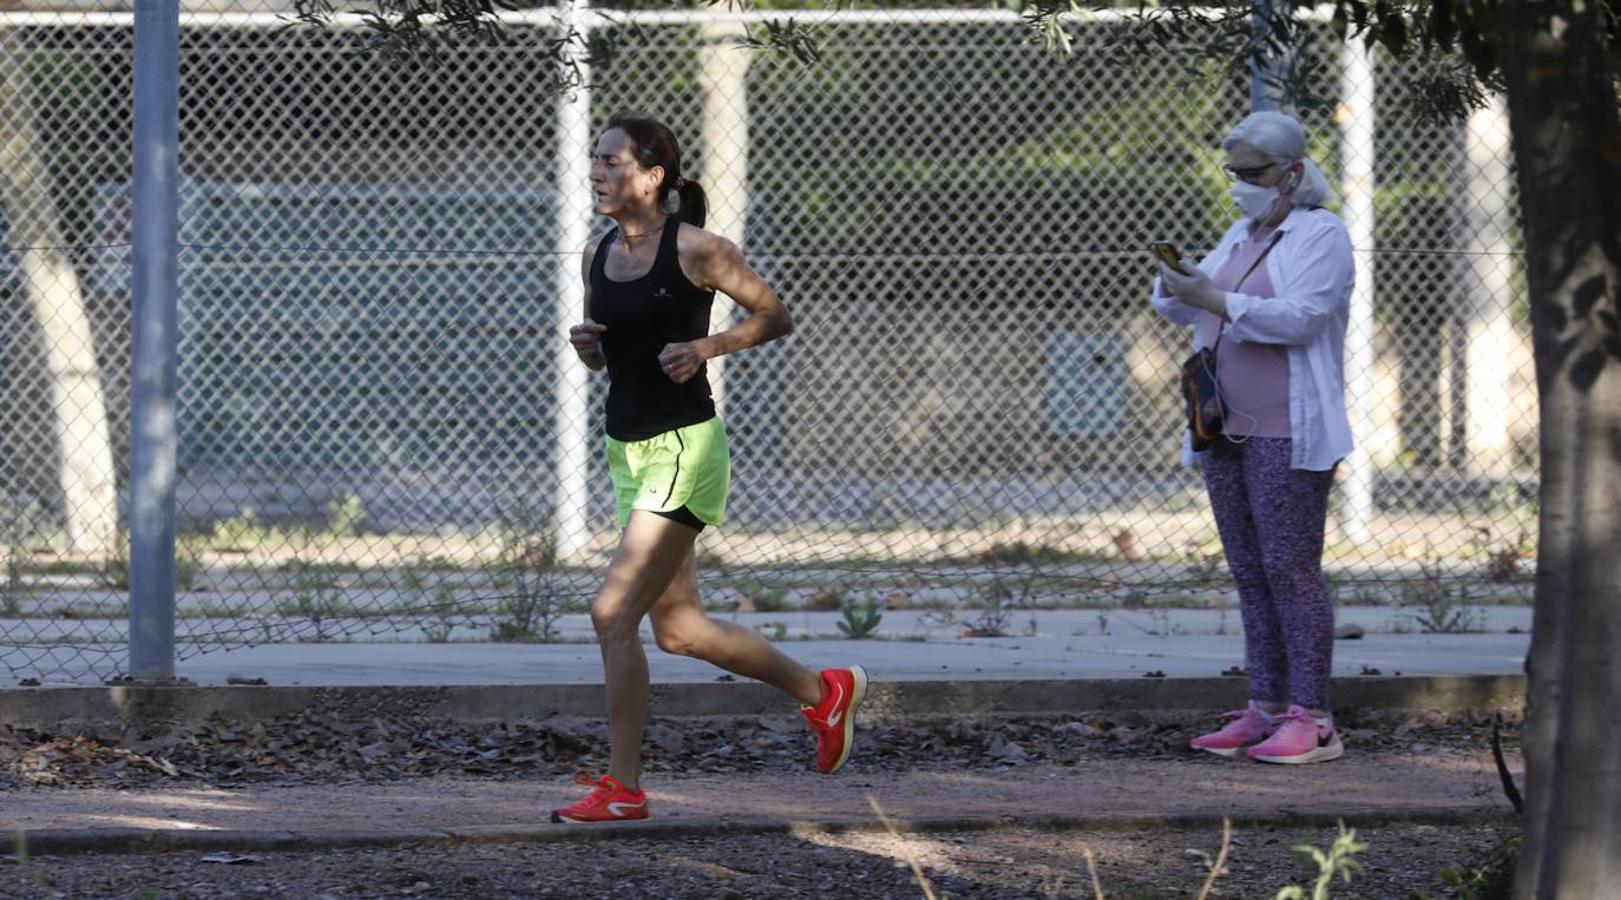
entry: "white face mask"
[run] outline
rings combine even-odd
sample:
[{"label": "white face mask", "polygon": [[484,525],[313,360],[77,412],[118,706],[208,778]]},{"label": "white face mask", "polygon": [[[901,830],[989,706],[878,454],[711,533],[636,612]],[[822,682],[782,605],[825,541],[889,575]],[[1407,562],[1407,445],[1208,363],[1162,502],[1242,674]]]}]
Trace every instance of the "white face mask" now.
[{"label": "white face mask", "polygon": [[[1282,198],[1279,186],[1263,187],[1239,180],[1230,187],[1231,198],[1239,210],[1245,217],[1256,220],[1262,220],[1275,211],[1275,205]],[[1294,178],[1294,184],[1298,185],[1299,178]],[[1291,180],[1286,176],[1285,183]]]},{"label": "white face mask", "polygon": [[1264,187],[1240,181],[1233,184],[1230,189],[1231,198],[1241,213],[1247,218],[1261,220],[1273,210],[1281,195],[1277,187]]}]

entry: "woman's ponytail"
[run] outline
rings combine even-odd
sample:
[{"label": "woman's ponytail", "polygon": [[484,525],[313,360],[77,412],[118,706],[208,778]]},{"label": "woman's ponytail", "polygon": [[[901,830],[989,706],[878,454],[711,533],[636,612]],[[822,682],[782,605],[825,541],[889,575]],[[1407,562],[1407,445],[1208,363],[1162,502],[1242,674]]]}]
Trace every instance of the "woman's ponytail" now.
[{"label": "woman's ponytail", "polygon": [[703,188],[693,180],[683,178],[678,181],[676,189],[679,204],[677,214],[681,220],[700,228],[704,227],[707,217],[707,196]]}]

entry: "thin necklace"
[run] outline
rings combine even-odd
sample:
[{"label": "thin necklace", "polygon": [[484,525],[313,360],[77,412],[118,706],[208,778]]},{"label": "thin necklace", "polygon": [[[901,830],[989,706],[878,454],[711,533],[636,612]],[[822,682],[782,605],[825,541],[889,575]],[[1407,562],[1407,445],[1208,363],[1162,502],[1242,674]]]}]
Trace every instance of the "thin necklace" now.
[{"label": "thin necklace", "polygon": [[621,241],[626,244],[628,249],[630,240],[643,238],[662,231],[667,221],[667,217],[659,226],[639,234],[631,234],[622,230],[620,234]]}]

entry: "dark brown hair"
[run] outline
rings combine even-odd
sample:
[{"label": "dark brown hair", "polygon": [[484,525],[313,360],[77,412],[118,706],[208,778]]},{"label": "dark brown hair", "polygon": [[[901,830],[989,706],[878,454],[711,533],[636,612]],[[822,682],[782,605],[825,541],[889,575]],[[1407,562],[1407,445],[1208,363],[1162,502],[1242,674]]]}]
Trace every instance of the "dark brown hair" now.
[{"label": "dark brown hair", "polygon": [[621,112],[608,120],[606,130],[618,129],[624,131],[631,141],[633,155],[643,168],[662,167],[665,174],[658,191],[658,201],[663,205],[673,190],[680,202],[676,213],[681,220],[699,227],[704,225],[707,215],[707,197],[701,186],[682,176],[680,150],[676,137],[670,128],[658,120]]}]

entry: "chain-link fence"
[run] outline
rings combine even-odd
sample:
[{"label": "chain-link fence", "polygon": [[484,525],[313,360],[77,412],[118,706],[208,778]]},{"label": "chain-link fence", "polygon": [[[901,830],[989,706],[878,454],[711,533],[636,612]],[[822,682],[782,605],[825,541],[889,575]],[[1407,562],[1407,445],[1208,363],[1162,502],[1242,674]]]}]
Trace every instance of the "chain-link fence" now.
[{"label": "chain-link fence", "polygon": [[[1181,415],[1173,381],[1188,338],[1148,308],[1150,237],[1208,250],[1231,219],[1218,139],[1247,109],[1247,86],[1179,51],[1119,53],[1108,17],[1072,22],[1070,55],[1047,53],[1014,15],[943,12],[817,14],[819,62],[743,48],[738,14],[622,12],[578,21],[615,50],[593,55],[584,88],[560,97],[550,15],[514,19],[500,45],[444,49],[435,61],[391,62],[358,30],[284,29],[283,9],[214,7],[182,16],[178,656],[276,640],[544,640],[591,596],[616,535],[599,443],[603,382],[569,361],[562,333],[579,316],[579,250],[586,235],[584,165],[606,116],[632,108],[670,121],[687,149],[688,173],[710,190],[711,228],[735,238],[796,315],[791,339],[725,361],[710,373],[731,431],[735,478],[728,525],[701,537],[702,582],[715,605],[831,606],[863,597],[913,604],[1219,605],[1231,589],[1198,475],[1176,468]],[[1426,124],[1407,111],[1401,67],[1330,39],[1324,28],[1300,52],[1334,107],[1305,114],[1315,157],[1341,188],[1361,267],[1347,371],[1361,452],[1341,467],[1326,555],[1341,601],[1389,603],[1442,591],[1475,601],[1526,599],[1535,519],[1535,400],[1504,115],[1496,106],[1455,125]],[[0,658],[18,677],[106,678],[125,666],[128,555],[118,498],[128,499],[130,309],[131,23],[128,14],[65,12],[27,3],[0,16],[5,326]]]}]

